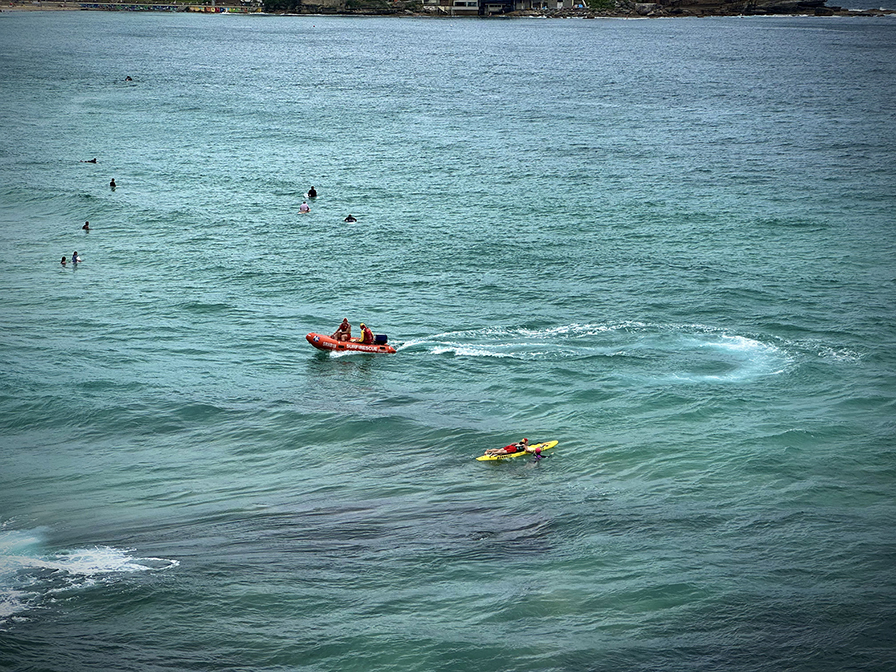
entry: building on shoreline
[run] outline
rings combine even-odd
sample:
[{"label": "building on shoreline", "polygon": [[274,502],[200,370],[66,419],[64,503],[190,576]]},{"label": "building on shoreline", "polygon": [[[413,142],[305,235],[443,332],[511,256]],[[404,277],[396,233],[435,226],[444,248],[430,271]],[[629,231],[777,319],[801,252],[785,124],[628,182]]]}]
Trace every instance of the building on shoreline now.
[{"label": "building on shoreline", "polygon": [[25,2],[10,2],[5,9],[20,10],[80,10],[103,11],[158,12],[240,13],[263,12],[263,0],[207,0],[203,2],[192,2],[181,0],[145,1],[141,2],[77,2],[63,1],[47,2],[43,0],[29,0]]},{"label": "building on shoreline", "polygon": [[32,0],[11,0],[5,10],[82,10],[107,11],[229,13],[246,14],[256,13],[302,15],[396,15],[457,17],[536,16],[549,18],[644,17],[762,15],[883,16],[896,14],[896,9],[852,10],[826,5],[826,0],[655,0],[651,2],[636,0],[168,0],[136,2],[83,2]]}]

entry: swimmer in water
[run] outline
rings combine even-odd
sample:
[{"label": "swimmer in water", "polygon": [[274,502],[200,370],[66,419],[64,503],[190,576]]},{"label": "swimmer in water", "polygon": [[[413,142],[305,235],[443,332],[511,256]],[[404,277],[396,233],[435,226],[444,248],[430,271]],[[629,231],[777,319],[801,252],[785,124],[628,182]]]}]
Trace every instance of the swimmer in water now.
[{"label": "swimmer in water", "polygon": [[308,213],[310,212],[310,208],[305,200],[300,207],[300,213]]},{"label": "swimmer in water", "polygon": [[86,232],[90,232],[89,221],[85,221],[85,223],[82,227],[82,231],[83,230]]},{"label": "swimmer in water", "polygon": [[347,222],[357,222],[357,219],[352,215],[350,214],[342,221]]},{"label": "swimmer in water", "polygon": [[63,267],[66,266],[66,261],[67,261],[65,256],[62,256],[61,260],[61,264]]},{"label": "swimmer in water", "polygon": [[112,178],[109,185],[111,189],[115,190],[116,186],[115,180],[116,179]]}]

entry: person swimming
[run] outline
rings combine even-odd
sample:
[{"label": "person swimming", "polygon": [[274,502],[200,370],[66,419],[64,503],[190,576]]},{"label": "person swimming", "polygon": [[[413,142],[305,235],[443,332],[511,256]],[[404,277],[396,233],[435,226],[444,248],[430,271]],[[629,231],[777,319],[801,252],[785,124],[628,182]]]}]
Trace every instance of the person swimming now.
[{"label": "person swimming", "polygon": [[342,221],[347,222],[357,222],[357,219],[352,215],[350,214]]},{"label": "person swimming", "polygon": [[61,260],[61,264],[63,267],[66,266],[67,262],[67,258],[64,256],[62,256]]},{"label": "person swimming", "polygon": [[80,228],[86,232],[90,232],[89,221],[85,221],[85,224]]}]

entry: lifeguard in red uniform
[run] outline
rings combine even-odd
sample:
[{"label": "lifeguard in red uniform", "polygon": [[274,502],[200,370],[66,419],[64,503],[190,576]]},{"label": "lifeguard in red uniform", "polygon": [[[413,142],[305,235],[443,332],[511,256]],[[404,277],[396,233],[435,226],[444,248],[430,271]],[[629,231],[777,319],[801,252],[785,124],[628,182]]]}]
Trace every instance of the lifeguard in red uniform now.
[{"label": "lifeguard in red uniform", "polygon": [[332,338],[338,341],[351,341],[351,326],[346,317],[342,322],[331,337]]},{"label": "lifeguard in red uniform", "polygon": [[525,451],[533,452],[529,450],[528,438],[523,438],[520,442],[508,445],[502,448],[494,449],[488,449],[485,451],[485,455],[502,455]]},{"label": "lifeguard in red uniform", "polygon": [[371,330],[363,322],[359,325],[362,333],[360,338],[356,339],[356,342],[363,344],[374,344],[374,336]]}]

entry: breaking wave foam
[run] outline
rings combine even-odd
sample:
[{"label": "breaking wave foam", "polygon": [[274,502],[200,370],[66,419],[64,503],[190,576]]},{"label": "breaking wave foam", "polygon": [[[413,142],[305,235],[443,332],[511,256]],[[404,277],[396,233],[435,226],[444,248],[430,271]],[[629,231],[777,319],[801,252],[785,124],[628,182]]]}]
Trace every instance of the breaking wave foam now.
[{"label": "breaking wave foam", "polygon": [[106,582],[113,583],[135,573],[165,570],[179,566],[179,561],[152,557],[143,558],[132,555],[133,549],[121,549],[105,546],[43,553],[43,535],[40,530],[0,530],[0,623],[21,612],[39,605],[44,597],[87,587]]}]

